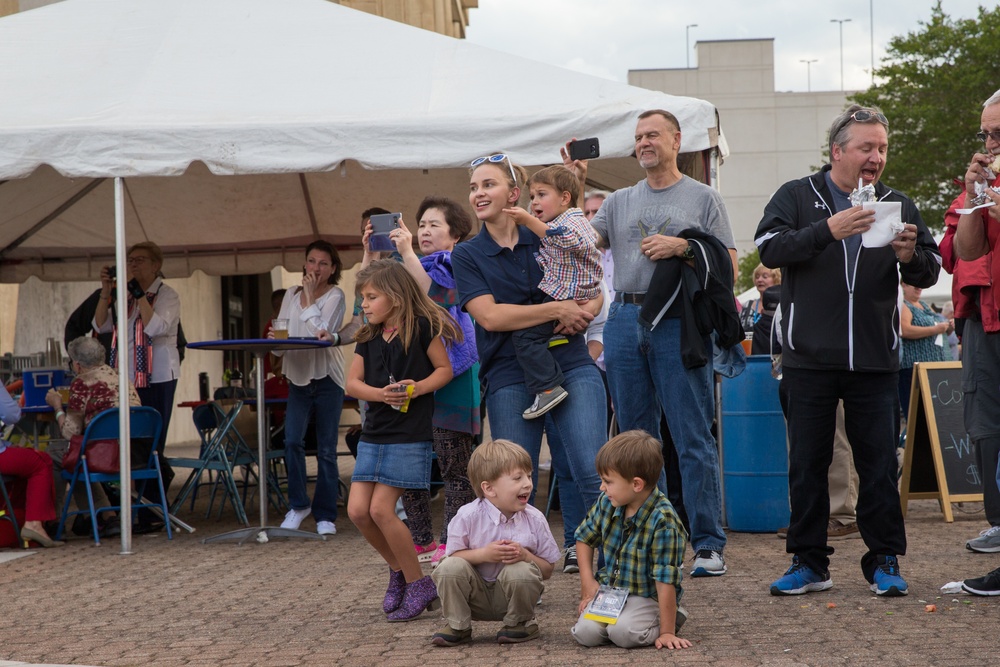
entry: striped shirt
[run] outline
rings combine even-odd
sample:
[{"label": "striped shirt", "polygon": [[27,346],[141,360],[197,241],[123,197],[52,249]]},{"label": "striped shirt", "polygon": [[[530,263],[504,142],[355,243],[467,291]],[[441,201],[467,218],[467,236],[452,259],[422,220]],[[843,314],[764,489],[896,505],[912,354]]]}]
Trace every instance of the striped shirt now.
[{"label": "striped shirt", "polygon": [[674,509],[660,489],[655,488],[633,517],[625,518],[626,507],[615,508],[603,492],[575,533],[576,540],[604,550],[605,566],[596,574],[599,583],[628,589],[632,595],[656,599],[656,582],[675,585],[678,601],[681,597],[682,563],[686,542],[686,534]]}]

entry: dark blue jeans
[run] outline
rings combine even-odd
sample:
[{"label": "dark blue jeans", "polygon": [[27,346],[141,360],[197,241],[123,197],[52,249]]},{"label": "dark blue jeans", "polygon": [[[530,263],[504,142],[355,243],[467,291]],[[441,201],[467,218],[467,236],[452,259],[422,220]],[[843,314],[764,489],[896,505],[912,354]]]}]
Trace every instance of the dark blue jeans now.
[{"label": "dark blue jeans", "polygon": [[[304,387],[289,383],[289,394],[285,422],[285,457],[288,474],[288,493],[291,507],[300,510],[311,507],[315,520],[335,522],[337,517],[337,501],[339,476],[336,451],[337,447],[339,422],[345,390],[328,377],[312,381]],[[318,474],[314,497],[311,505],[306,488],[306,473],[305,452],[303,440],[311,415],[315,415]]]}]

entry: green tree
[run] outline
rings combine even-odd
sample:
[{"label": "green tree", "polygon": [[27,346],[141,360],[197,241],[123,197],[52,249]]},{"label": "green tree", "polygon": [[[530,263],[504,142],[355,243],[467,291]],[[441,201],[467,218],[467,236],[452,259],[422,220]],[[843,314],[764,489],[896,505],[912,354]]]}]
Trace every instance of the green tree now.
[{"label": "green tree", "polygon": [[740,294],[748,290],[754,286],[753,279],[753,272],[760,263],[759,254],[756,248],[738,258],[738,275],[734,290],[736,294]]},{"label": "green tree", "polygon": [[980,129],[981,104],[1000,87],[1000,7],[980,8],[976,19],[953,19],[945,14],[939,1],[932,10],[931,19],[916,31],[892,39],[882,66],[875,71],[878,83],[868,90],[856,94],[850,98],[863,106],[880,106],[889,119],[890,136],[889,158],[881,180],[913,197],[928,227],[942,229],[944,213],[962,188],[953,179],[962,179],[974,152],[983,148],[974,136]]}]

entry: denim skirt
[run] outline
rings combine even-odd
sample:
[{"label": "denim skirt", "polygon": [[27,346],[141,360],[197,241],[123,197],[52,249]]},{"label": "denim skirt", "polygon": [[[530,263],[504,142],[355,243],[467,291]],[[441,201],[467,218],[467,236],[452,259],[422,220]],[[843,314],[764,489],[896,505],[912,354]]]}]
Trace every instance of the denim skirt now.
[{"label": "denim skirt", "polygon": [[373,482],[397,488],[410,489],[429,489],[433,452],[432,441],[396,444],[374,444],[361,440],[358,444],[358,452],[351,482]]}]

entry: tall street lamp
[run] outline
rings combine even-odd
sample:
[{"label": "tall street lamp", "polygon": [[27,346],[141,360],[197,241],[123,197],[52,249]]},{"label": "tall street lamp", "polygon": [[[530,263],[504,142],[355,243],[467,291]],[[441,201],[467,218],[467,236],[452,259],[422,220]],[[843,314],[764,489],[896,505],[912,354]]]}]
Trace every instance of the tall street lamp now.
[{"label": "tall street lamp", "polygon": [[874,84],[874,32],[873,9],[873,4],[874,0],[869,0],[870,10],[870,26],[871,70],[871,83]]},{"label": "tall street lamp", "polygon": [[698,27],[698,24],[690,24],[686,26],[686,48],[687,68],[690,69],[690,37],[689,39],[690,29],[693,28]]},{"label": "tall street lamp", "polygon": [[850,18],[846,19],[832,19],[831,22],[839,23],[840,39],[840,62],[841,84],[841,91],[845,90],[844,84],[843,43],[843,24],[846,22],[851,22]]},{"label": "tall street lamp", "polygon": [[803,59],[798,62],[805,63],[807,66],[807,91],[811,92],[811,64],[819,61],[817,59]]}]

